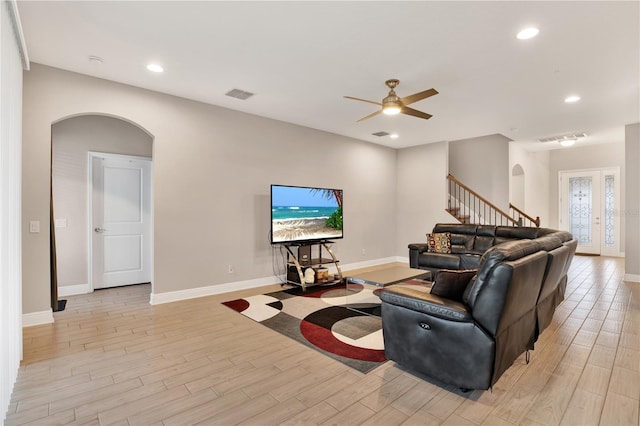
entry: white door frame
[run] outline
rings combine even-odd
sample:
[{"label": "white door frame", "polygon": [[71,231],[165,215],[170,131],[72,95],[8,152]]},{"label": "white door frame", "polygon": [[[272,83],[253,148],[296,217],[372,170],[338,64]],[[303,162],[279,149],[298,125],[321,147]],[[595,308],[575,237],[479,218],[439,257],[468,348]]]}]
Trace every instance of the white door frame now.
[{"label": "white door frame", "polygon": [[106,153],[93,151],[88,151],[88,158],[87,187],[87,227],[88,278],[90,292],[94,291],[93,278],[93,231],[92,227],[93,215],[93,158],[126,159],[148,161],[150,164],[150,209],[149,213],[150,219],[150,243],[151,249],[147,255],[150,256],[149,262],[151,270],[151,294],[153,294],[154,280],[154,214],[153,181],[153,159],[150,157],[146,157],[130,155]]},{"label": "white door frame", "polygon": [[[621,180],[619,167],[608,167],[606,168],[563,170],[558,172],[558,192],[559,198],[558,209],[558,216],[560,225],[560,229],[568,230],[568,223],[563,222],[567,217],[566,206],[566,200],[563,200],[564,195],[563,182],[563,175],[566,174],[600,172],[600,194],[601,198],[600,209],[597,213],[600,218],[600,255],[618,257],[624,257],[620,245],[621,231],[620,208],[622,194],[621,193]],[[605,197],[602,196],[605,190],[605,176],[614,175],[614,189],[613,212],[614,240],[613,244],[608,246],[606,243],[606,225],[605,221],[606,217],[605,212],[606,208]]]}]

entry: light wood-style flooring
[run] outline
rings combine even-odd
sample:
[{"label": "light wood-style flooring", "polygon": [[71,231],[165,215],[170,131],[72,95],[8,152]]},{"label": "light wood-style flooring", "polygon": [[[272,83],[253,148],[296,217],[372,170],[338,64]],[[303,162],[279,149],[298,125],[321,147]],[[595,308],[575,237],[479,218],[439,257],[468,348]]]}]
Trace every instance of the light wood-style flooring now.
[{"label": "light wood-style flooring", "polygon": [[623,259],[577,256],[571,266],[566,300],[558,307],[552,324],[541,336],[527,366],[521,356],[490,391],[474,391],[466,394],[415,375],[390,362],[365,375],[281,335],[219,304],[223,301],[279,289],[280,285],[156,306],[149,305],[149,285],[110,289],[68,298],[67,310],[55,314],[55,324],[24,329],[24,358],[14,390],[6,424],[139,425],[273,425],[277,424],[412,425],[591,425],[638,425],[640,392],[640,284],[623,282]]}]

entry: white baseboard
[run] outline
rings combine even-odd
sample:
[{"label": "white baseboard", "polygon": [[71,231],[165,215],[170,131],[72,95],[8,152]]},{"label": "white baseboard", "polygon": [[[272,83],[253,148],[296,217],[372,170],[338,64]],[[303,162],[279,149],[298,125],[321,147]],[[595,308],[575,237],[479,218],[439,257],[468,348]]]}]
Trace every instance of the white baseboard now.
[{"label": "white baseboard", "polygon": [[75,295],[91,293],[93,291],[88,283],[86,284],[82,284],[62,286],[58,286],[58,297],[65,297]]},{"label": "white baseboard", "polygon": [[22,314],[22,326],[27,327],[46,324],[49,324],[54,322],[53,312],[51,308],[49,310],[37,312]]},{"label": "white baseboard", "polygon": [[270,285],[281,282],[280,278],[273,276],[271,277],[261,278],[243,281],[239,281],[190,289],[160,293],[152,293],[150,296],[150,304],[155,305],[196,298],[220,294],[235,291],[260,287]]},{"label": "white baseboard", "polygon": [[409,257],[399,256],[396,257],[396,262],[405,263],[405,264],[409,264]]},{"label": "white baseboard", "polygon": [[394,256],[396,257],[391,257],[371,260],[353,263],[344,265],[340,265],[342,271],[346,271],[381,265],[389,263],[397,262],[408,263],[408,258],[398,257],[400,256]]},{"label": "white baseboard", "polygon": [[[152,293],[150,296],[150,304],[155,305],[208,296],[226,293],[234,291],[256,288],[279,283],[283,281],[284,277],[271,276],[267,277],[243,281],[239,281],[190,289],[160,293]],[[397,262],[408,263],[408,257],[390,257],[353,263],[339,266],[343,272],[351,270],[381,265],[388,263]],[[334,265],[327,265],[332,273],[337,272]]]},{"label": "white baseboard", "polygon": [[629,273],[625,274],[623,280],[626,281],[631,282],[640,283],[640,275],[636,274],[627,274]]}]

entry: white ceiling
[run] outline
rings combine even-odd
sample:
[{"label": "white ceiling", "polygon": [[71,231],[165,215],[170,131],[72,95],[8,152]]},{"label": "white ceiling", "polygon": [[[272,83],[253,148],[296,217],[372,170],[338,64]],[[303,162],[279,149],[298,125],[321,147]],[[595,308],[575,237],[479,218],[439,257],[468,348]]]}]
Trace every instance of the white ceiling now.
[{"label": "white ceiling", "polygon": [[[624,125],[640,121],[640,2],[479,2],[362,2],[230,2],[144,1],[140,2],[18,1],[30,61],[347,136],[395,148],[501,133],[532,151],[561,148],[556,142],[540,143],[535,139],[573,132],[586,132],[589,136],[577,145],[624,141]],[[411,106],[434,115],[429,121],[406,116],[378,116],[359,124],[355,121],[377,110],[375,105],[344,99],[344,95],[379,101],[388,93],[383,81],[397,77],[401,82],[396,91],[401,97],[434,87],[441,93]],[[541,33],[531,40],[517,40],[515,34],[526,26],[537,26]],[[234,87],[257,94],[244,102],[224,95]],[[145,69],[147,62],[162,63],[164,74],[153,74]],[[378,131],[396,132],[401,136],[394,140],[370,135]],[[574,93],[583,98],[576,104],[564,104],[563,98]],[[103,64],[90,62],[89,55],[101,56]]]}]

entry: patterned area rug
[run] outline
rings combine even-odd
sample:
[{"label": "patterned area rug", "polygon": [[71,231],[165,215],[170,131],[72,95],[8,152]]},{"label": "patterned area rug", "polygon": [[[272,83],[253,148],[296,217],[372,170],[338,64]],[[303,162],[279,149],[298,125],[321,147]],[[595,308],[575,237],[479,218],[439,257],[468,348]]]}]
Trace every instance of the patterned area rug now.
[{"label": "patterned area rug", "polygon": [[[343,284],[329,287],[312,287],[304,291],[299,287],[262,295],[252,296],[222,303],[232,309],[270,328],[343,363],[363,373],[367,373],[385,362],[379,298],[374,293],[375,287],[350,284],[348,294]],[[425,284],[419,280],[413,280],[401,284],[409,285]]]}]

